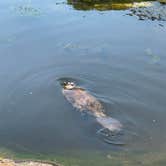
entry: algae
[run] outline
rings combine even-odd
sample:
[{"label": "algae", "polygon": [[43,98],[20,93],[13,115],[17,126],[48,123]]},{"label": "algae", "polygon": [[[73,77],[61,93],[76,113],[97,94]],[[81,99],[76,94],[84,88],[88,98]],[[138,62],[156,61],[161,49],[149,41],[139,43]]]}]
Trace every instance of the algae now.
[{"label": "algae", "polygon": [[75,9],[80,10],[97,10],[101,11],[108,10],[123,10],[135,7],[143,7],[150,6],[152,4],[151,1],[146,0],[148,1],[136,0],[137,1],[129,0],[102,0],[104,1],[100,0],[68,0],[68,4],[73,6]]},{"label": "algae", "polygon": [[17,161],[30,161],[48,163],[55,165],[62,166],[92,166],[92,165],[99,166],[111,166],[109,165],[118,166],[141,166],[139,165],[148,166],[160,166],[166,164],[166,154],[161,151],[157,152],[137,151],[126,151],[128,150],[120,151],[114,151],[112,150],[104,152],[92,150],[93,151],[86,151],[80,150],[64,152],[57,155],[56,154],[52,154],[28,153],[19,153],[13,152],[3,148],[1,148],[0,151],[0,159],[8,158]]}]

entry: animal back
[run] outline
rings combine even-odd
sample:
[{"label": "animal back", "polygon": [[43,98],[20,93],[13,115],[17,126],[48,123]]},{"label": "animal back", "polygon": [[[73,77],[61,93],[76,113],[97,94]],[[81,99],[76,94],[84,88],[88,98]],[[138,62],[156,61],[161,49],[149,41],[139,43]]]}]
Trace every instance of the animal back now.
[{"label": "animal back", "polygon": [[69,102],[76,108],[82,111],[82,110],[86,110],[89,111],[94,114],[101,112],[103,112],[103,108],[100,102],[94,97],[87,92],[81,89],[65,90],[64,88],[63,93],[64,95]]}]

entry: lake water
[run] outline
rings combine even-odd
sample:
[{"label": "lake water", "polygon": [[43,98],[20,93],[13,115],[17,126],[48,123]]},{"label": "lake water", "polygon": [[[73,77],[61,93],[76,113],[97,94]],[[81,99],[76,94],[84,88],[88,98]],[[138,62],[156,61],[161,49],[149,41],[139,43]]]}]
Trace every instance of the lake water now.
[{"label": "lake water", "polygon": [[[117,165],[123,163],[123,165],[166,165],[166,132],[165,128],[166,106],[166,78],[165,74],[166,68],[166,23],[157,21],[140,21],[135,17],[127,16],[128,10],[77,10],[72,6],[61,0],[48,0],[44,1],[34,0],[0,0],[0,65],[0,147],[6,148],[18,153],[30,153],[37,154],[69,157],[70,163],[65,165],[91,165],[91,163],[98,165],[109,165],[115,161]],[[124,135],[121,139],[125,142],[124,146],[113,145],[107,143],[96,133],[101,127],[89,117],[84,117],[67,102],[61,92],[61,88],[58,79],[74,80],[82,87],[98,98],[102,103],[105,109],[107,115],[117,119],[123,124],[124,131]],[[128,156],[124,156],[127,152]]]}]

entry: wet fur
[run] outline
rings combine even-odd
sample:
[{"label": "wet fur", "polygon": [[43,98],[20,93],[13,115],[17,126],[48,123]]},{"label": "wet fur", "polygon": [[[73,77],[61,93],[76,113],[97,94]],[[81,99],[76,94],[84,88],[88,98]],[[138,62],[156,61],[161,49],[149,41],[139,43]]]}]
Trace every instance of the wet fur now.
[{"label": "wet fur", "polygon": [[109,129],[111,131],[116,130],[120,130],[121,126],[120,122],[115,119],[112,118],[107,116],[104,112],[103,106],[101,104],[96,98],[83,89],[79,87],[74,87],[74,88],[69,90],[69,89],[62,88],[64,89],[62,91],[67,100],[77,109],[81,111],[86,111],[95,117],[98,122],[105,128]]},{"label": "wet fur", "polygon": [[[69,90],[63,89],[63,93],[66,98],[73,106],[81,111],[86,110],[90,112],[90,113],[95,115],[96,116],[104,116],[103,112],[103,108],[100,102],[98,102],[98,100],[94,97],[88,93],[84,90],[80,88],[75,88],[71,90]],[[98,115],[99,114],[101,115]]]}]

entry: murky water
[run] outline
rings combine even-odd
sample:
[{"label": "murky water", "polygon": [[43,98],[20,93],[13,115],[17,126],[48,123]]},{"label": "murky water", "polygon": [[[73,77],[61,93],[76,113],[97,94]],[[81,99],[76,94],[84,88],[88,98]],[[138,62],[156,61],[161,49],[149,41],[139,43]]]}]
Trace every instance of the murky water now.
[{"label": "murky water", "polygon": [[[26,0],[1,0],[0,3],[0,69],[0,146],[5,147],[14,151],[21,152],[62,155],[61,154],[72,152],[77,156],[80,151],[89,152],[94,152],[98,151],[104,154],[107,152],[117,151],[117,153],[138,151],[155,152],[159,151],[165,154],[166,141],[165,121],[166,111],[165,113],[166,99],[166,79],[165,75],[166,65],[165,47],[166,39],[166,22],[153,21],[140,21],[134,17],[127,16],[128,11],[118,10],[120,11],[108,10],[104,11],[92,10],[75,10],[74,7],[61,0],[34,1]],[[66,101],[61,92],[61,87],[58,80],[62,78],[73,80],[99,99],[102,103],[107,114],[117,119],[123,124],[125,136],[124,135],[125,146],[121,146],[111,145],[105,142],[96,133],[101,127],[89,117],[84,117],[77,111]],[[162,23],[163,27],[158,25]],[[88,161],[84,164],[88,165]]]}]

